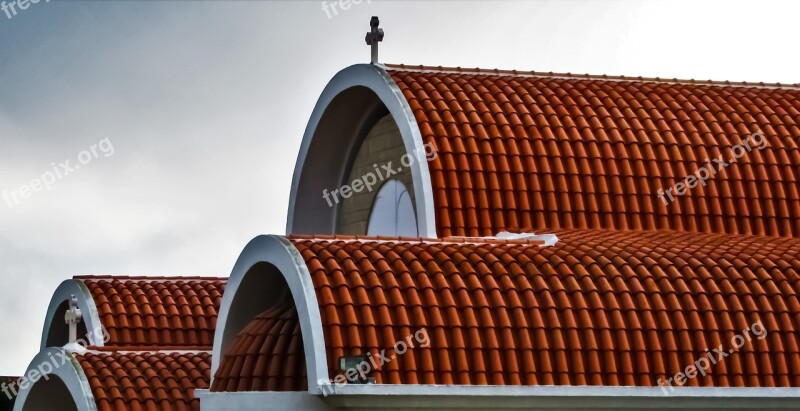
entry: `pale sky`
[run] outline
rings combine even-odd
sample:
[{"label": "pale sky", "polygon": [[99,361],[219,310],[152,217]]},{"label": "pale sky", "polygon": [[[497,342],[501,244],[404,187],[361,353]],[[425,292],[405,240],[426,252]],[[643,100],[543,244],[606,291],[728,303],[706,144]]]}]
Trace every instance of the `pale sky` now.
[{"label": "pale sky", "polygon": [[[41,1],[9,18],[0,10],[0,193],[16,193],[18,201],[0,199],[0,375],[20,375],[38,350],[45,312],[53,291],[62,280],[81,274],[228,276],[242,247],[257,234],[284,234],[292,172],[305,126],[318,96],[334,73],[350,65],[369,61],[369,47],[363,43],[371,15],[379,15],[387,36],[381,46],[381,62],[619,75],[800,83],[800,56],[797,46],[800,3],[761,1],[397,1],[371,0],[327,16],[320,1]],[[19,198],[20,189],[66,161],[82,166],[27,198]],[[105,139],[112,148],[81,165],[78,154]]]}]

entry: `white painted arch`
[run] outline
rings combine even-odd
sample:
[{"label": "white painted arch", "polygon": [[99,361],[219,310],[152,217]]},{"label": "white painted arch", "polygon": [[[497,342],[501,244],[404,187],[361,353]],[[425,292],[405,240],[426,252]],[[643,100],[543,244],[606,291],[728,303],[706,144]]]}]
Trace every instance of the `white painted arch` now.
[{"label": "white painted arch", "polygon": [[311,277],[306,265],[300,253],[286,237],[273,235],[262,235],[251,240],[241,253],[229,278],[220,308],[215,333],[211,372],[212,381],[225,352],[232,344],[238,333],[264,307],[258,303],[264,303],[271,293],[288,286],[298,313],[305,354],[308,380],[308,392],[312,394],[320,394],[319,381],[329,381],[328,366],[320,311]]},{"label": "white painted arch", "polygon": [[[35,389],[46,384],[55,384],[47,387],[48,389],[60,384],[60,388],[66,388],[75,404],[75,408],[68,407],[64,404],[58,404],[65,410],[76,409],[80,411],[97,411],[95,400],[93,396],[90,384],[82,368],[73,355],[60,348],[45,348],[35,356],[26,370],[25,375],[30,377],[33,383],[27,385],[24,389],[20,389],[13,409],[15,411],[39,411],[44,409],[40,406],[32,409],[32,404],[42,401],[55,400],[48,397],[52,395],[52,390],[47,389],[41,390]],[[50,369],[53,371],[46,373],[47,377],[34,377],[38,371]],[[47,407],[48,411],[57,411],[62,410],[53,404]]]},{"label": "white painted arch", "polygon": [[[329,206],[322,194],[324,190],[334,190],[346,184],[349,168],[358,151],[359,145],[373,123],[387,114],[391,114],[400,132],[407,153],[425,153],[422,136],[414,115],[402,92],[383,66],[378,64],[359,64],[348,67],[336,74],[323,91],[313,111],[304,134],[293,176],[286,229],[288,234],[335,234],[339,205]],[[421,237],[436,238],[435,214],[432,185],[427,161],[414,161],[410,166],[415,196],[417,231]]]},{"label": "white painted arch", "polygon": [[[70,300],[73,295],[77,298],[78,304],[82,317],[81,321],[85,326],[87,331],[86,335],[78,335],[78,338],[86,340],[90,345],[99,347],[104,345],[104,329],[100,320],[95,302],[89,290],[81,279],[70,279],[62,282],[56,290],[51,298],[45,318],[40,346],[40,350],[45,350],[48,346],[48,340],[54,327],[63,326],[63,330],[67,330],[67,326],[64,320],[63,314],[59,308]],[[69,341],[65,341],[54,346],[62,346]]]}]

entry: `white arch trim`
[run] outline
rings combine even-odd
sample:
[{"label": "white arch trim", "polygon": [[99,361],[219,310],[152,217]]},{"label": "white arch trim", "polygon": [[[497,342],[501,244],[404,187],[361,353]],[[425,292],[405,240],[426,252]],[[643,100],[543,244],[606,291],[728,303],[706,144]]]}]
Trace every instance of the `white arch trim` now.
[{"label": "white arch trim", "polygon": [[[46,375],[48,379],[55,375],[65,385],[77,407],[78,411],[97,411],[96,403],[92,393],[90,384],[83,370],[74,355],[60,348],[45,348],[37,354],[28,366],[24,375],[32,376],[31,370],[38,372],[43,369],[45,364],[56,365],[52,367],[52,371]],[[24,389],[20,389],[13,410],[18,411],[23,411],[30,394],[35,386],[45,380],[45,377],[40,377]]]},{"label": "white arch trim", "polygon": [[306,360],[309,394],[320,394],[319,381],[329,381],[326,351],[320,312],[316,294],[309,271],[300,253],[288,239],[282,236],[270,235],[262,235],[251,240],[239,256],[228,281],[221,305],[215,332],[211,372],[212,382],[221,360],[228,317],[236,294],[245,276],[251,268],[260,263],[270,263],[279,270],[289,287],[298,313]]},{"label": "white arch trim", "polygon": [[46,314],[40,347],[40,350],[45,350],[51,326],[55,322],[59,322],[66,328],[67,326],[63,318],[55,318],[59,306],[63,303],[70,300],[71,296],[75,295],[78,301],[78,307],[81,311],[82,317],[82,321],[86,326],[88,336],[78,336],[79,340],[88,338],[89,345],[100,347],[104,345],[104,335],[102,323],[101,323],[96,305],[90,291],[82,281],[77,279],[70,279],[62,282],[53,294]]},{"label": "white arch trim", "polygon": [[[389,111],[399,129],[407,153],[417,153],[422,159],[413,162],[410,166],[414,188],[418,230],[421,237],[436,238],[435,210],[431,177],[427,161],[424,157],[425,150],[420,130],[412,110],[400,89],[391,77],[384,66],[379,64],[359,64],[348,67],[336,74],[323,91],[313,111],[304,134],[294,172],[290,197],[286,232],[290,234],[298,233],[295,214],[302,175],[307,166],[306,161],[312,141],[324,114],[335,98],[347,90],[357,87],[364,87],[374,92]],[[335,220],[329,227],[321,227],[317,232],[303,234],[335,234]],[[326,187],[331,190],[339,187]],[[341,161],[348,161],[344,157]]]}]

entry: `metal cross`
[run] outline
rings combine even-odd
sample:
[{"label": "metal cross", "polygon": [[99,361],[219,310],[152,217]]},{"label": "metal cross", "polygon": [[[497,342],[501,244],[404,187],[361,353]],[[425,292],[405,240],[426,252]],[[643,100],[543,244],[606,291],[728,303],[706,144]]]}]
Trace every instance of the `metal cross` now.
[{"label": "metal cross", "polygon": [[75,295],[71,295],[71,298],[69,302],[69,308],[66,312],[65,316],[65,320],[69,327],[69,339],[68,343],[75,343],[77,340],[77,326],[80,322],[82,317],[80,309],[78,307],[78,303],[77,299]]},{"label": "metal cross", "polygon": [[379,19],[377,16],[373,16],[370,21],[371,31],[367,33],[365,38],[367,45],[371,45],[371,63],[375,64],[378,63],[378,43],[383,41],[384,37],[384,33],[383,29],[379,28]]}]

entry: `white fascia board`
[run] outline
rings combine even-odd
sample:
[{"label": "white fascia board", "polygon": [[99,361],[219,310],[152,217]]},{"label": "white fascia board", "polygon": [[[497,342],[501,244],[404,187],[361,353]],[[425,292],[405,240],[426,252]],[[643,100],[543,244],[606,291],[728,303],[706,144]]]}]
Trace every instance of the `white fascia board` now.
[{"label": "white fascia board", "polygon": [[293,411],[297,410],[312,411],[334,411],[331,407],[322,400],[321,396],[311,394],[305,391],[301,392],[213,392],[205,390],[195,390],[195,398],[200,399],[200,411]]},{"label": "white fascia board", "polygon": [[356,385],[337,385],[334,392],[326,397],[326,401],[337,409],[494,409],[684,409],[730,409],[749,408],[772,409],[800,409],[800,388],[769,388],[677,387],[671,392],[667,386],[666,393],[659,387],[607,387],[585,386],[455,386],[433,385]]},{"label": "white fascia board", "polygon": [[727,387],[674,387],[674,391],[667,387],[646,387],[624,386],[542,386],[452,385],[391,384],[331,384],[332,396],[338,395],[447,396],[497,397],[501,396],[534,397],[552,396],[563,397],[616,397],[699,398],[703,397],[716,398],[721,397],[740,398],[800,398],[800,388],[790,387],[749,387],[745,388]]},{"label": "white fascia board", "polygon": [[316,411],[339,410],[373,410],[382,409],[405,410],[456,410],[589,409],[597,410],[642,409],[735,409],[758,408],[762,410],[771,409],[800,409],[800,388],[736,388],[714,387],[677,387],[666,394],[660,387],[547,386],[495,386],[429,385],[347,384],[326,386],[322,391],[329,391],[326,397],[305,392],[292,393],[272,392],[238,392],[212,393],[207,390],[196,390],[196,397],[201,400],[201,411],[222,410],[285,410],[304,409]]}]

